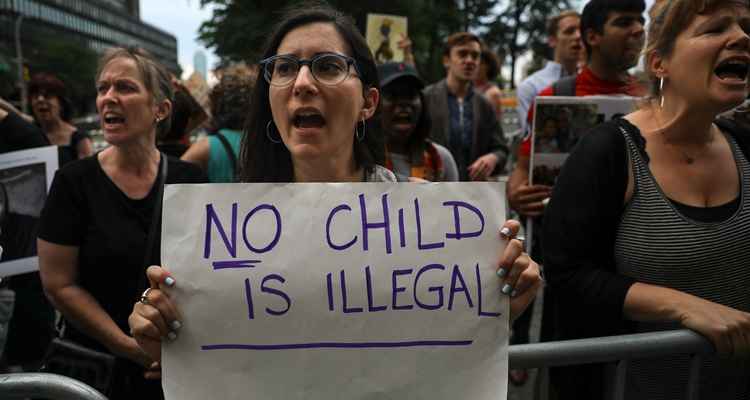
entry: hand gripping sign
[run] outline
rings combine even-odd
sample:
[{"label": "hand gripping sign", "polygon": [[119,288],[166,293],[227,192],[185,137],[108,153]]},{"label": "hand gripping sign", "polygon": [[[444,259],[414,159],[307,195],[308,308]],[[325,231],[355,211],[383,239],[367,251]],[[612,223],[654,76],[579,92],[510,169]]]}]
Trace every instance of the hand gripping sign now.
[{"label": "hand gripping sign", "polygon": [[502,244],[497,233],[505,218],[503,184],[491,183],[401,184],[261,184],[169,185],[165,191],[162,260],[178,282],[169,292],[181,313],[183,326],[176,341],[163,344],[163,381],[167,399],[431,399],[505,399],[507,384],[508,299],[500,293],[500,283],[495,273]]}]

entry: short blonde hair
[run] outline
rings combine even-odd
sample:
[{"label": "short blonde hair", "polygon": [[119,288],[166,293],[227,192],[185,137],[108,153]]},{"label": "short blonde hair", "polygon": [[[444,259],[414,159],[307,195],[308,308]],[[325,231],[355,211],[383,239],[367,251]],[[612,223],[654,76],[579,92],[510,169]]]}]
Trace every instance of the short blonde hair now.
[{"label": "short blonde hair", "polygon": [[559,28],[559,24],[562,19],[569,17],[575,17],[580,19],[580,15],[577,11],[571,10],[566,10],[548,19],[546,27],[548,37],[557,37],[558,32]]},{"label": "short blonde hair", "polygon": [[[676,40],[680,33],[686,29],[698,15],[708,14],[719,8],[734,6],[748,7],[750,0],[656,0],[654,4],[649,11],[650,21],[647,43],[644,53],[647,57],[652,54],[667,57],[671,55],[674,49]],[[647,65],[646,72],[651,82],[651,94],[656,97],[660,96],[659,80]]]},{"label": "short blonde hair", "polygon": [[[153,103],[157,104],[167,100],[173,103],[174,99],[174,90],[171,81],[171,76],[164,66],[157,62],[146,50],[135,47],[114,47],[107,50],[99,60],[97,69],[96,78],[98,80],[105,67],[114,60],[120,58],[124,58],[133,60],[141,76],[143,84],[148,92],[151,94]],[[170,131],[171,123],[171,115],[160,121],[157,126],[157,137]]]}]

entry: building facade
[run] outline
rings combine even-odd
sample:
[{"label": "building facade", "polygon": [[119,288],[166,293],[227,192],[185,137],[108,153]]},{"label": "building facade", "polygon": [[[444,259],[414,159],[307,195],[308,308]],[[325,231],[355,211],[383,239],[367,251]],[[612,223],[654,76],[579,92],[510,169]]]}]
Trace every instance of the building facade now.
[{"label": "building facade", "polygon": [[180,70],[177,60],[177,42],[174,36],[140,20],[139,0],[0,0],[0,44],[7,52],[12,51],[15,55],[15,23],[20,14],[24,16],[21,26],[21,40],[25,59],[33,56],[33,50],[44,38],[55,37],[84,45],[99,53],[110,47],[117,46],[136,46],[146,49],[170,70],[179,76]]}]

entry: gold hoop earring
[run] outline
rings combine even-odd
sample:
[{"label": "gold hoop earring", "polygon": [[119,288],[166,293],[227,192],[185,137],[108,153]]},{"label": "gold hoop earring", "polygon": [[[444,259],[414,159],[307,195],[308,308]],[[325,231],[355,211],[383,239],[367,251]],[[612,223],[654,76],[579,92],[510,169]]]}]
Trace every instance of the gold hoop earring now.
[{"label": "gold hoop earring", "polygon": [[361,142],[364,140],[366,133],[366,125],[364,117],[363,117],[361,122],[363,127],[362,132],[357,129],[359,124],[355,125],[355,136],[357,140]]},{"label": "gold hoop earring", "polygon": [[281,143],[281,142],[280,138],[275,140],[271,132],[271,127],[273,123],[273,121],[268,121],[266,129],[266,133],[268,140],[272,142],[273,143],[277,144]]}]

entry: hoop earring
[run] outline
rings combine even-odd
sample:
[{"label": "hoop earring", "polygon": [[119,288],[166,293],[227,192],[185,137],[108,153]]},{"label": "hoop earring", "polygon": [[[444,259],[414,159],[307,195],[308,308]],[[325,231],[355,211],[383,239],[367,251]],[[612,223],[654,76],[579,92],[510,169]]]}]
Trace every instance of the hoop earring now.
[{"label": "hoop earring", "polygon": [[663,93],[664,79],[665,78],[661,77],[659,78],[659,82],[660,102],[660,108],[663,108],[664,104],[664,97]]},{"label": "hoop earring", "polygon": [[273,123],[273,121],[268,121],[266,129],[266,133],[268,140],[272,142],[272,143],[279,144],[281,143],[281,140],[279,138],[278,140],[273,138],[273,136],[271,133],[271,126]]},{"label": "hoop earring", "polygon": [[358,122],[355,126],[355,136],[358,141],[363,141],[365,137],[366,133],[366,124],[364,118],[362,118],[362,123],[363,127],[362,131],[357,130],[358,126]]}]

